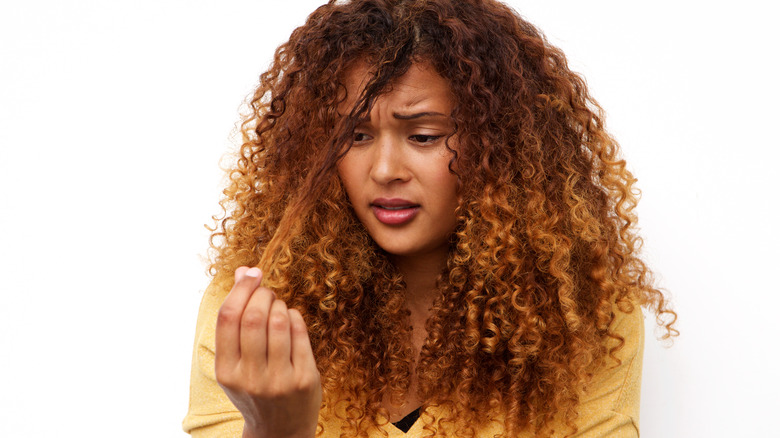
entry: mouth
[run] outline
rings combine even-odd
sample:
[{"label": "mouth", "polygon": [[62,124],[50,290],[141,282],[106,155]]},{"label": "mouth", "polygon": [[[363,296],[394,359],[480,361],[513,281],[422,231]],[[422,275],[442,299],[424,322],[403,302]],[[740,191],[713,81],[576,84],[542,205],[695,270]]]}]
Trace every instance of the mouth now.
[{"label": "mouth", "polygon": [[395,198],[391,199],[379,198],[371,202],[370,206],[376,218],[382,223],[388,225],[399,225],[404,224],[412,220],[417,215],[421,205],[402,199]]}]

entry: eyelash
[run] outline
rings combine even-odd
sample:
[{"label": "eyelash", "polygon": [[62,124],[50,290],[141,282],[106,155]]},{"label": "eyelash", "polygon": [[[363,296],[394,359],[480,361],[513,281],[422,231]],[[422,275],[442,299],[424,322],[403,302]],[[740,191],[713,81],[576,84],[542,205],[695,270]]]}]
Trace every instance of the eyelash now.
[{"label": "eyelash", "polygon": [[[430,144],[435,142],[444,136],[440,135],[435,135],[417,134],[409,136],[408,138],[417,143],[424,144]],[[364,133],[358,132],[354,133],[353,142],[360,142],[368,139],[364,137],[369,137],[369,135]]]},{"label": "eyelash", "polygon": [[[416,135],[413,135],[408,138],[412,139],[419,143],[430,144],[435,142],[439,139],[443,137],[444,136],[438,135],[431,135],[420,134]],[[423,139],[425,140],[420,140]]]},{"label": "eyelash", "polygon": [[368,137],[368,134],[356,132],[353,135],[353,142],[360,142],[365,140],[365,138],[359,138],[362,137]]}]

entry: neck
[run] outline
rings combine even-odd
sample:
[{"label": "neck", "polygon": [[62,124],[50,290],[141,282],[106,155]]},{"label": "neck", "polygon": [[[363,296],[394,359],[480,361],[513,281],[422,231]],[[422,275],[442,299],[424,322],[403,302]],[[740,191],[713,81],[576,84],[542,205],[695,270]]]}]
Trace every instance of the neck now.
[{"label": "neck", "polygon": [[406,284],[406,299],[409,309],[413,315],[427,315],[437,293],[436,288],[436,279],[446,265],[447,255],[447,248],[436,252],[413,256],[392,256],[392,261],[403,277]]}]

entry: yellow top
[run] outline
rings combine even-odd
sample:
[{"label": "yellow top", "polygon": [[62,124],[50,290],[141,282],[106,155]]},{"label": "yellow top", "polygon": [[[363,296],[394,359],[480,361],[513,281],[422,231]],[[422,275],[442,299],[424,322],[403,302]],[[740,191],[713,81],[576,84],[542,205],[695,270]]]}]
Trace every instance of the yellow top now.
[{"label": "yellow top", "polygon": [[[616,367],[613,360],[607,359],[606,364],[596,373],[587,393],[582,396],[579,410],[577,438],[612,437],[638,437],[640,388],[644,334],[642,311],[637,307],[630,315],[618,311],[612,328],[625,339],[625,345],[616,354],[622,363]],[[183,422],[183,429],[194,437],[240,437],[243,429],[243,418],[218,385],[215,378],[214,362],[216,317],[224,297],[212,285],[204,294],[198,316],[192,363],[189,410]],[[421,418],[405,434],[389,422],[380,428],[391,438],[415,438],[424,436],[423,423]],[[340,436],[339,422],[334,418],[320,418],[324,425],[323,437],[327,438]],[[477,437],[488,437],[502,433],[503,419],[498,418],[478,432]],[[562,425],[553,425],[556,431],[569,430]],[[529,431],[519,437],[533,437]],[[432,414],[436,415],[436,409],[431,409]],[[375,436],[383,436],[378,430]]]}]

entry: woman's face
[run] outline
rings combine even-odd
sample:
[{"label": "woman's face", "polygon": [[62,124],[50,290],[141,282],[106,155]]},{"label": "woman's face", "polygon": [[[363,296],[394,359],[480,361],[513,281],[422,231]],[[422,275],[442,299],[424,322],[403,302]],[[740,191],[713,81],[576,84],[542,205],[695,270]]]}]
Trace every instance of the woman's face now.
[{"label": "woman's face", "polygon": [[[455,226],[455,210],[458,204],[456,176],[447,169],[453,154],[445,147],[445,138],[455,130],[450,115],[454,107],[448,82],[425,63],[411,65],[408,72],[393,82],[391,91],[380,96],[376,101],[368,118],[355,128],[353,145],[338,164],[338,172],[356,214],[376,243],[391,255],[406,257],[445,257],[448,250],[448,239]],[[367,77],[368,69],[358,65],[346,76],[347,98],[341,109],[344,114],[351,108]],[[457,139],[454,135],[449,141],[450,148],[457,149]]]}]

